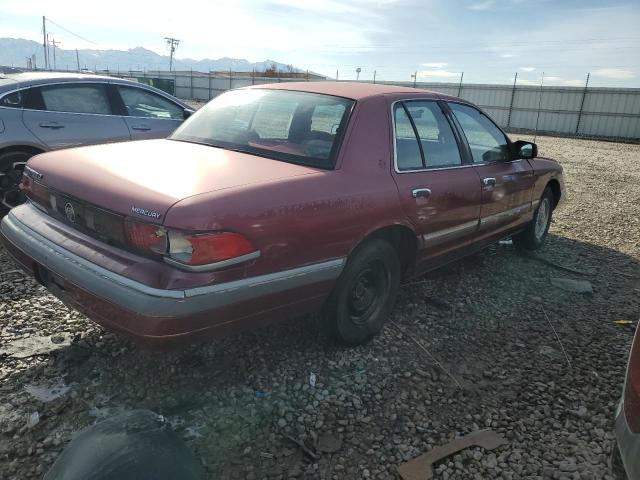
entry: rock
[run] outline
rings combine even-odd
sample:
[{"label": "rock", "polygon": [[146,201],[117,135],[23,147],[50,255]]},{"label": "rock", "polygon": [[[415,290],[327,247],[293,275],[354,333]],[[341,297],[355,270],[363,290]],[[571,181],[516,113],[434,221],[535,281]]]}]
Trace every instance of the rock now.
[{"label": "rock", "polygon": [[564,278],[550,278],[551,284],[563,290],[571,292],[580,293],[593,293],[593,289],[591,284],[589,281],[581,280],[575,280]]},{"label": "rock", "polygon": [[343,441],[342,436],[330,433],[323,433],[318,437],[318,441],[317,446],[318,451],[325,453],[334,453],[338,451],[342,447]]}]

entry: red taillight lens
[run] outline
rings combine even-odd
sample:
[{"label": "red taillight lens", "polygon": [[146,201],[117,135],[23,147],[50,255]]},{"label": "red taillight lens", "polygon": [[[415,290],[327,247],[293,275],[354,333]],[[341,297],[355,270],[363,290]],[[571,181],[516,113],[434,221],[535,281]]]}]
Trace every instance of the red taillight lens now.
[{"label": "red taillight lens", "polygon": [[20,188],[29,199],[47,208],[51,207],[49,189],[41,184],[24,175],[23,176],[20,184]]},{"label": "red taillight lens", "polygon": [[186,265],[199,266],[215,263],[247,255],[256,251],[255,247],[246,238],[239,234],[230,232],[224,232],[192,234],[191,235],[173,231],[169,231],[169,256],[173,259]]},{"label": "red taillight lens", "polygon": [[631,431],[635,433],[640,433],[640,324],[636,331],[630,355],[627,372],[624,395],[624,412],[627,423]]},{"label": "red taillight lens", "polygon": [[143,222],[139,222],[129,218],[125,219],[125,231],[127,239],[130,245],[137,249],[150,251],[162,254],[166,253],[167,249],[167,237],[165,229],[163,227],[153,224]]}]

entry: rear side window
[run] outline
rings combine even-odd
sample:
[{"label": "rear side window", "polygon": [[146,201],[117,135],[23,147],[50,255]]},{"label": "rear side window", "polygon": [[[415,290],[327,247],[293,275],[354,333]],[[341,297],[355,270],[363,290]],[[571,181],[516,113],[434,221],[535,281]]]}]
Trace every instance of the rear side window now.
[{"label": "rear side window", "polygon": [[451,126],[436,102],[430,101],[408,101],[396,105],[394,114],[395,118],[396,162],[399,171],[408,171],[421,169],[455,167],[462,164],[459,148]]},{"label": "rear side window", "polygon": [[488,118],[478,110],[469,106],[456,103],[449,103],[450,107],[463,130],[472,153],[474,163],[489,163],[499,161],[506,161],[509,159],[508,150],[508,143],[506,138],[502,131]]},{"label": "rear side window", "polygon": [[164,119],[184,119],[184,109],[170,101],[154,93],[138,88],[118,85],[117,87],[126,109],[127,116],[151,118]]},{"label": "rear side window", "polygon": [[4,96],[0,101],[0,107],[17,108],[23,108],[23,91],[17,91]]},{"label": "rear side window", "polygon": [[101,114],[106,115],[111,114],[111,110],[105,87],[100,84],[72,84],[68,85],[56,85],[40,87],[40,91],[45,110],[55,112],[81,113],[92,114]]}]

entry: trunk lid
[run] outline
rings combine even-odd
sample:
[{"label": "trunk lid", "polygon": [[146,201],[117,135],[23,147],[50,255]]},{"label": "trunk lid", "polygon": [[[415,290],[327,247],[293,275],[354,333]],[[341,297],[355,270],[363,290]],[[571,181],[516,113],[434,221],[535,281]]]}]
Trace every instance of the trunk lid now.
[{"label": "trunk lid", "polygon": [[41,175],[41,182],[48,187],[75,199],[123,215],[135,217],[161,224],[169,208],[178,201],[195,195],[257,183],[268,182],[295,176],[317,173],[317,169],[203,145],[163,139],[128,142],[84,147],[50,152],[33,157],[28,163],[29,168]]}]

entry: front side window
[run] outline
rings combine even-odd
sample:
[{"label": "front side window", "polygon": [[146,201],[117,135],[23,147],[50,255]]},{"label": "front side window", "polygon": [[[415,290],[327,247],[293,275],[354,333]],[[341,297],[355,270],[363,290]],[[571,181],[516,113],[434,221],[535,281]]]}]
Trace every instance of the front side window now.
[{"label": "front side window", "polygon": [[182,120],[184,117],[184,109],[170,101],[154,93],[138,88],[118,85],[117,88],[123,101],[128,116],[139,117],[165,119],[177,119]]},{"label": "front side window", "polygon": [[45,110],[56,112],[103,114],[111,114],[111,110],[105,87],[100,84],[72,85],[62,85],[42,86],[40,90]]},{"label": "front side window", "polygon": [[170,138],[176,140],[193,142],[260,155],[270,158],[324,168],[332,168],[353,101],[333,96],[293,91],[261,89],[248,89],[227,92],[217,97],[190,117]]},{"label": "front side window", "polygon": [[500,161],[505,161],[509,160],[507,139],[500,129],[488,118],[478,110],[469,106],[456,103],[449,103],[450,107],[463,130],[472,153],[474,163],[488,163]]},{"label": "front side window", "polygon": [[454,167],[462,164],[460,152],[451,126],[436,102],[430,101],[409,101],[396,104],[395,111],[396,162],[399,171],[407,171],[421,169]]}]

